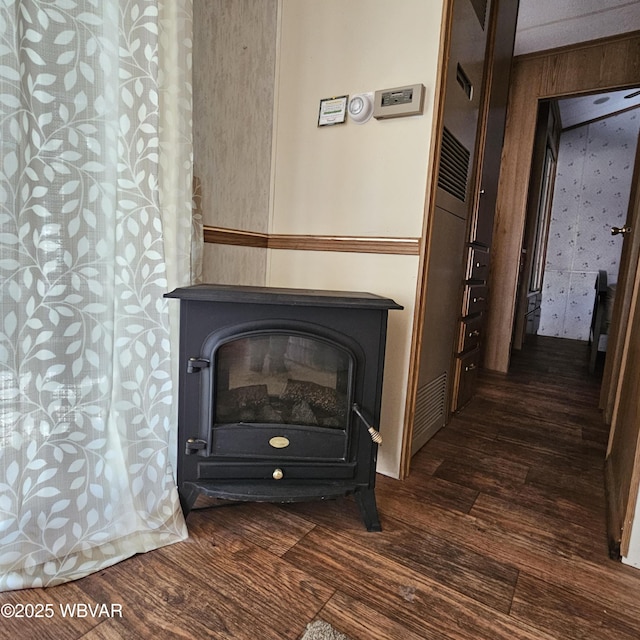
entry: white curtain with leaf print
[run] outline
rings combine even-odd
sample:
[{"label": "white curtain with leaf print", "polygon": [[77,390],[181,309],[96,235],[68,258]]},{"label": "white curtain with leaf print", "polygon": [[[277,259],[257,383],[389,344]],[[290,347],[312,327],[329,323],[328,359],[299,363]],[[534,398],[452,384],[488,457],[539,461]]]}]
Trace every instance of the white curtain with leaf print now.
[{"label": "white curtain with leaf print", "polygon": [[170,302],[162,298],[167,290],[190,283],[191,189],[190,0],[0,0],[0,590],[52,585],[78,578],[130,556],[184,539],[187,535],[173,479],[171,445],[176,423],[175,345],[170,336]]}]

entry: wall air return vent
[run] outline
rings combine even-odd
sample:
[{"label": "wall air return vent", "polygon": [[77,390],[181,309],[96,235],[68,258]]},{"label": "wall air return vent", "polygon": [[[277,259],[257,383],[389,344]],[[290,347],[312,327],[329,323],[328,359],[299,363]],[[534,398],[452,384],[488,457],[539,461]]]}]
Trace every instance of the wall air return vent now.
[{"label": "wall air return vent", "polygon": [[474,9],[479,21],[482,28],[485,28],[486,15],[487,9],[487,0],[471,0],[471,3]]},{"label": "wall air return vent", "polygon": [[414,430],[412,442],[412,454],[417,452],[445,423],[445,412],[447,385],[447,373],[443,371],[441,375],[418,389],[417,393],[414,422]]},{"label": "wall air return vent", "polygon": [[456,198],[464,202],[466,198],[467,183],[468,177],[470,157],[470,153],[463,144],[458,141],[445,126],[443,133],[438,178],[438,186]]}]

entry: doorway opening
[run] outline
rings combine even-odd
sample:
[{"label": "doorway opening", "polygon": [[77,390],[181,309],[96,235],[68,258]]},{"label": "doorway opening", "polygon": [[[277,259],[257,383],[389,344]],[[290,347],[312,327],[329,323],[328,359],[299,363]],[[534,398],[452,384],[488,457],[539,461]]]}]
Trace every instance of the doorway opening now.
[{"label": "doorway opening", "polygon": [[617,91],[539,102],[536,138],[533,155],[521,268],[517,319],[514,325],[513,345],[516,350],[524,348],[537,335],[584,342],[589,367],[584,371],[602,375],[607,342],[607,333],[619,272],[623,235],[612,235],[612,228],[624,229],[629,204],[636,143],[640,129],[640,89],[626,89]]}]

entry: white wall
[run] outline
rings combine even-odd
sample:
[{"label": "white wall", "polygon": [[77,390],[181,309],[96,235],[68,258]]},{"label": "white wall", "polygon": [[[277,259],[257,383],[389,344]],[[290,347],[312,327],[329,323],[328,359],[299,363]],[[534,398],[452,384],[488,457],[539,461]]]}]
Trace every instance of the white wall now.
[{"label": "white wall", "polygon": [[639,519],[640,509],[640,495],[637,501],[634,520],[632,525],[631,534],[629,542],[629,548],[627,556],[623,556],[621,559],[623,563],[634,567],[640,569],[640,523]]},{"label": "white wall", "polygon": [[[442,0],[399,0],[391,4],[386,0],[280,0],[280,33],[276,78],[272,205],[269,231],[273,233],[378,237],[420,237],[422,231],[440,37]],[[267,285],[367,291],[390,297],[406,307],[404,311],[390,311],[381,431],[385,442],[380,450],[378,471],[393,476],[398,476],[408,374],[410,345],[418,271],[418,257],[329,252],[268,251]],[[330,127],[316,127],[320,100],[334,96],[391,88],[420,82],[426,86],[425,115],[384,121],[371,120],[362,126],[351,122]]]}]

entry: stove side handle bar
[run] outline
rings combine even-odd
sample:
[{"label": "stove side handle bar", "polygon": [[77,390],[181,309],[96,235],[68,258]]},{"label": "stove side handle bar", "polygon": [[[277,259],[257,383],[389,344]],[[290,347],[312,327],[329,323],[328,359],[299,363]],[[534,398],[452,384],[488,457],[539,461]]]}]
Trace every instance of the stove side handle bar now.
[{"label": "stove side handle bar", "polygon": [[353,403],[352,410],[361,421],[366,428],[373,442],[379,445],[382,443],[382,436],[365,417],[362,413],[357,403]]}]

